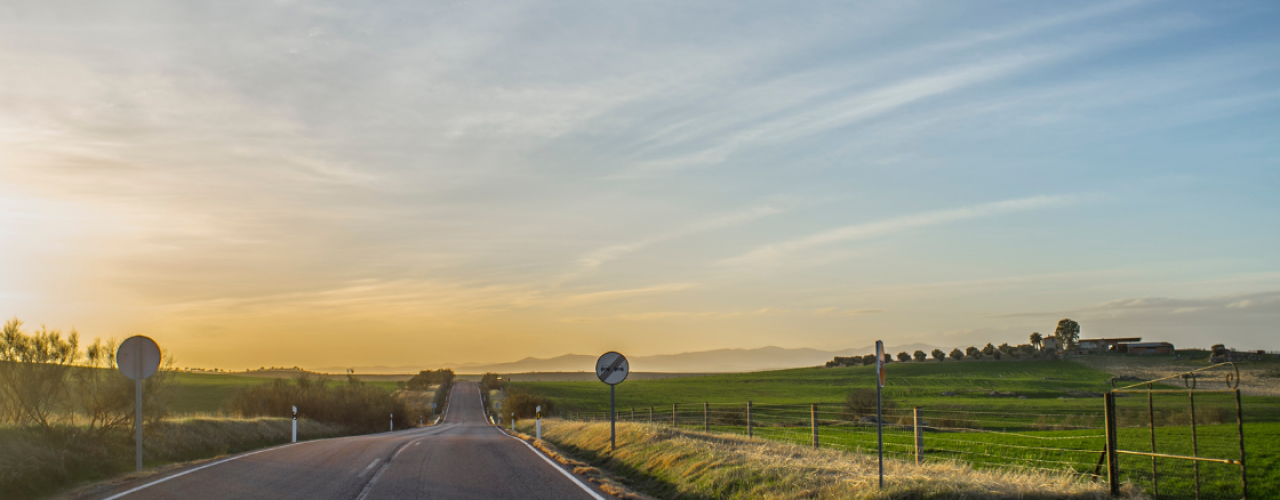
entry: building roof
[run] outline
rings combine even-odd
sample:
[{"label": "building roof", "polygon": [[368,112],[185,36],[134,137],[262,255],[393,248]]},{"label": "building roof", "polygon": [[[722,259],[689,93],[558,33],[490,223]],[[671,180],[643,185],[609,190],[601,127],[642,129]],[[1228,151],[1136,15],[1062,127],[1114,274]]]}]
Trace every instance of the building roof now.
[{"label": "building roof", "polygon": [[1100,341],[1111,342],[1137,342],[1141,341],[1141,337],[1132,337],[1130,338],[1106,338],[1086,339],[1082,339],[1078,342],[1096,342]]},{"label": "building roof", "polygon": [[1144,343],[1133,343],[1125,344],[1126,346],[1131,348],[1136,347],[1173,347],[1173,344],[1166,342],[1146,342]]}]

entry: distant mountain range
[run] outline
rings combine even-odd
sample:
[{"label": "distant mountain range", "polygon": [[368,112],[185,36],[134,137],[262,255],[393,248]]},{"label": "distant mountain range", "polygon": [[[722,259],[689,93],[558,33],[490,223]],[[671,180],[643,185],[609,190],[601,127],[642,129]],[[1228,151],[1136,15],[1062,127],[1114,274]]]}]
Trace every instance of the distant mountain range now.
[{"label": "distant mountain range", "polygon": [[[690,372],[695,373],[760,371],[821,365],[837,356],[846,356],[874,354],[873,346],[833,351],[804,348],[791,349],[771,346],[752,349],[722,349],[674,354],[627,357],[633,372]],[[514,362],[482,364],[478,363],[457,364],[448,366],[458,373],[482,373],[565,372],[592,371],[598,355],[568,354],[550,358],[528,357]],[[353,366],[357,373],[414,373],[435,366]],[[917,349],[929,352],[938,347],[925,344],[908,344],[886,347],[887,351],[895,354],[902,351],[913,352]],[[348,367],[326,367],[318,371],[341,372]]]}]

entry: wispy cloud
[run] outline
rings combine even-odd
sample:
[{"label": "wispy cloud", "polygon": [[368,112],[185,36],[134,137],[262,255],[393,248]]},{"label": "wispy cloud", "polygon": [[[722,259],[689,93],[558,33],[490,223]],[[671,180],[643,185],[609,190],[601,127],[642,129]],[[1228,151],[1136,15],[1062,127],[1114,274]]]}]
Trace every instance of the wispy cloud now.
[{"label": "wispy cloud", "polygon": [[642,322],[675,319],[689,319],[693,318],[716,319],[732,319],[737,318],[787,314],[793,312],[791,309],[768,307],[750,311],[705,312],[669,311],[660,311],[614,314],[616,315],[585,317],[566,317],[559,321],[566,323],[583,323],[620,321],[627,322]]},{"label": "wispy cloud", "polygon": [[990,217],[1069,204],[1076,201],[1080,197],[1067,195],[1057,196],[1045,196],[1041,195],[944,210],[934,211],[866,223],[845,226],[793,240],[773,244],[758,248],[740,256],[720,261],[724,265],[749,265],[773,261],[795,253],[827,245],[849,241],[879,237],[914,229],[971,219]]},{"label": "wispy cloud", "polygon": [[667,294],[687,290],[697,285],[690,283],[672,283],[647,287],[586,293],[567,296],[559,301],[565,305],[582,305],[600,303],[632,298]]},{"label": "wispy cloud", "polygon": [[629,243],[609,246],[592,251],[580,259],[581,264],[588,268],[596,268],[609,261],[649,246],[681,237],[718,229],[726,228],[743,224],[768,216],[784,212],[788,208],[772,205],[766,205],[749,208],[741,211],[723,214],[691,224],[679,230],[653,237]]}]

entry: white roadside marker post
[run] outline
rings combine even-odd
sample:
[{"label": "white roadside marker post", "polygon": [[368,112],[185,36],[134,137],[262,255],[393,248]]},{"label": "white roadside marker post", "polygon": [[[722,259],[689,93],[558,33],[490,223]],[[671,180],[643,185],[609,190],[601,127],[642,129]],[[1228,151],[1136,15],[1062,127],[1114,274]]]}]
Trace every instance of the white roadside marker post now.
[{"label": "white roadside marker post", "polygon": [[541,407],[539,404],[536,408],[536,439],[541,440]]},{"label": "white roadside marker post", "polygon": [[512,431],[514,432],[514,428],[515,416],[514,412],[511,413],[510,426]]},{"label": "white roadside marker post", "polygon": [[392,412],[389,417],[390,421],[390,431],[393,432],[394,430],[394,415]]},{"label": "white roadside marker post", "polygon": [[133,336],[122,342],[116,353],[117,368],[126,377],[135,381],[135,423],[136,469],[141,472],[143,465],[143,380],[153,375],[158,369],[161,359],[161,354],[158,345],[150,338],[143,336]]},{"label": "white roadside marker post", "polygon": [[292,408],[292,441],[290,442],[297,443],[297,408],[295,404]]}]

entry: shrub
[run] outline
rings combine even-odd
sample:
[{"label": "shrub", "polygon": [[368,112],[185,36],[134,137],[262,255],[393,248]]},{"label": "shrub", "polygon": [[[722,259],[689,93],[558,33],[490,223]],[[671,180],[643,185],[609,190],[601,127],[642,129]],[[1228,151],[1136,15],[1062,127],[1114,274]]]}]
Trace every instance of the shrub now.
[{"label": "shrub", "polygon": [[536,408],[541,405],[543,415],[549,414],[555,411],[555,406],[553,401],[541,395],[532,394],[522,389],[513,388],[508,389],[506,398],[503,402],[503,406],[502,410],[504,414],[515,413],[515,417],[520,419],[536,418]]},{"label": "shrub", "polygon": [[[865,388],[860,388],[852,391],[847,395],[841,410],[841,418],[846,420],[855,421],[864,416],[872,416],[876,414],[877,406],[877,394],[875,389]],[[891,399],[882,399],[882,409],[890,409],[895,407]]]},{"label": "shrub", "polygon": [[956,361],[960,361],[964,357],[964,353],[957,348],[954,348],[950,353],[951,358]]},{"label": "shrub", "polygon": [[299,416],[322,422],[338,424],[364,431],[386,429],[393,415],[396,428],[408,427],[409,413],[404,403],[383,389],[365,384],[349,373],[348,381],[331,386],[327,380],[313,378],[305,374],[291,380],[277,379],[257,386],[238,389],[225,405],[229,411],[247,417],[270,416],[287,417],[291,416],[291,406],[298,406]]},{"label": "shrub", "polygon": [[932,349],[931,356],[940,362],[944,361],[946,357],[946,353],[945,353],[940,349]]}]

